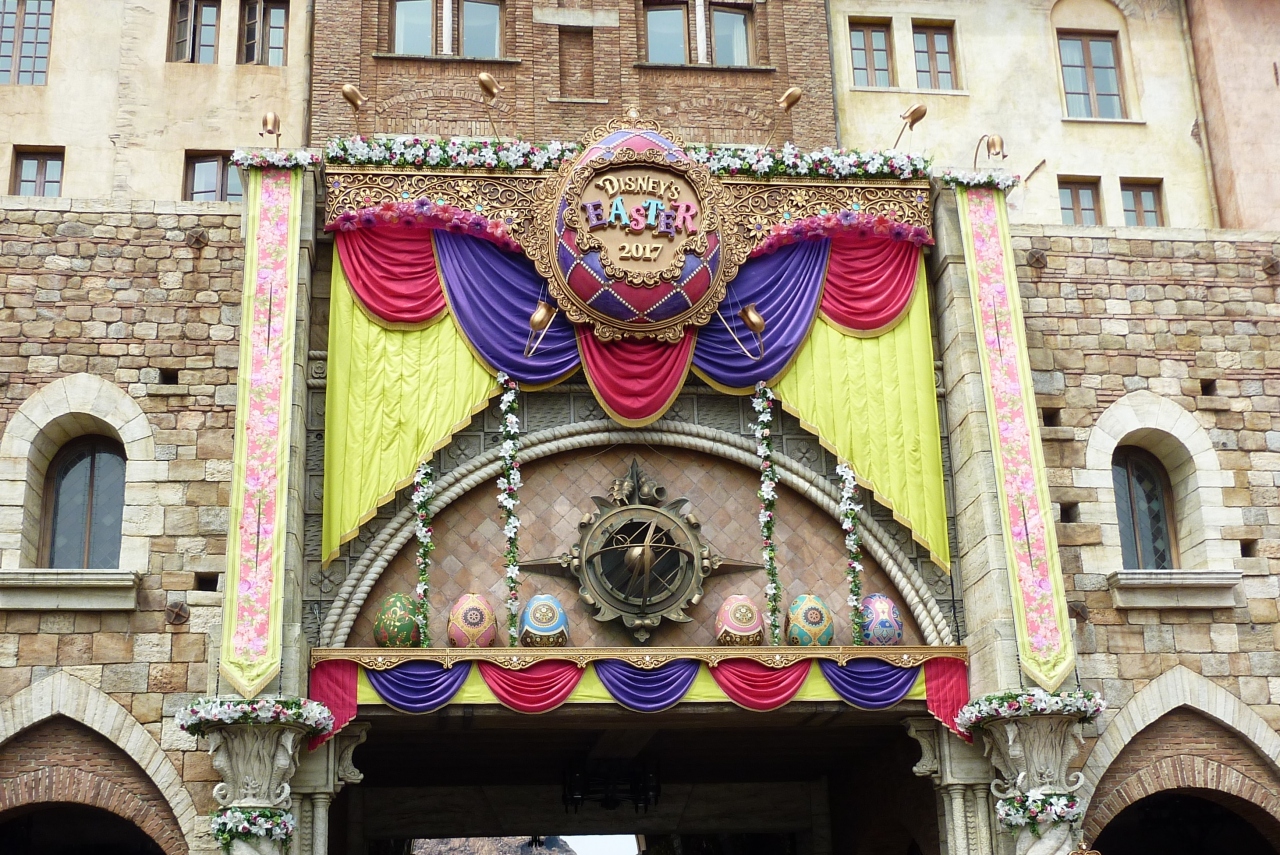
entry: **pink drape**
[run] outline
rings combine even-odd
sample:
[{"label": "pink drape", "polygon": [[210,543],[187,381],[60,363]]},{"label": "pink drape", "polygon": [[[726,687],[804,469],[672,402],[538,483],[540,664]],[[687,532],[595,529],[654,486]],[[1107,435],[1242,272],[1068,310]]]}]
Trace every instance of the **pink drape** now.
[{"label": "pink drape", "polygon": [[571,662],[545,660],[531,665],[523,670],[508,670],[484,661],[477,662],[482,677],[501,703],[518,712],[529,713],[540,713],[554,709],[564,703],[577,685],[583,674],[583,669]]},{"label": "pink drape", "polygon": [[838,327],[855,334],[871,334],[884,331],[903,315],[913,294],[921,249],[911,242],[885,239],[865,239],[849,233],[832,237],[825,287],[820,305],[822,316]]},{"label": "pink drape", "polygon": [[785,705],[797,693],[807,677],[813,660],[806,660],[778,669],[770,668],[754,660],[742,659],[730,659],[719,663],[709,670],[713,679],[732,701],[748,709],[759,711],[769,711]]},{"label": "pink drape", "polygon": [[390,323],[409,326],[426,323],[436,317],[446,306],[431,237],[431,229],[387,228],[337,232],[336,241],[345,274],[360,303],[374,315]]},{"label": "pink drape", "polygon": [[624,425],[641,426],[656,420],[665,412],[681,389],[689,367],[697,334],[691,328],[678,343],[671,344],[650,339],[624,339],[607,343],[600,342],[589,327],[581,326],[577,328],[578,347],[591,385],[597,397],[615,419]]},{"label": "pink drape", "polygon": [[965,660],[954,658],[935,658],[925,661],[926,701],[929,712],[947,727],[966,741],[972,742],[972,736],[958,731],[955,719],[962,707],[969,702],[968,671]]},{"label": "pink drape", "polygon": [[309,695],[311,699],[323,703],[333,715],[335,720],[333,729],[329,733],[310,738],[309,747],[312,751],[337,733],[357,714],[358,663],[346,660],[326,660],[316,664],[310,673]]}]

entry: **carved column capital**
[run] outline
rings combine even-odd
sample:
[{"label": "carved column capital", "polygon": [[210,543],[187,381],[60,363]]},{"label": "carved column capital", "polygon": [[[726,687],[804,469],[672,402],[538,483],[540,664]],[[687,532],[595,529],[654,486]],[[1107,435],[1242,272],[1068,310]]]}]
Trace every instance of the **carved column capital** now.
[{"label": "carved column capital", "polygon": [[212,789],[214,797],[222,807],[288,809],[292,803],[289,782],[297,766],[300,749],[306,738],[306,729],[299,725],[287,723],[217,725],[209,727],[207,733],[213,766],[223,780]]}]

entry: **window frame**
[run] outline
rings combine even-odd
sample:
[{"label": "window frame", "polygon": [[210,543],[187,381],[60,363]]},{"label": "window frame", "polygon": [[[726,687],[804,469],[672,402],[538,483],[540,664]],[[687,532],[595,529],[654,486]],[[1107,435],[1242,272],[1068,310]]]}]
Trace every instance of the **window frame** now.
[{"label": "window frame", "polygon": [[440,55],[440,15],[441,5],[445,3],[453,3],[455,0],[431,0],[430,21],[428,26],[430,54],[404,54],[397,48],[398,10],[401,0],[391,0],[389,15],[389,31],[388,50],[396,55],[413,56],[433,56]]},{"label": "window frame", "polygon": [[[1098,225],[1104,225],[1100,180],[1095,178],[1077,178],[1059,177],[1058,184],[1060,213],[1066,213],[1061,204],[1061,192],[1068,189],[1072,195],[1072,209],[1074,222],[1070,223],[1063,222],[1063,225],[1079,226]],[[1092,207],[1095,223],[1091,224],[1082,221],[1082,216],[1084,209],[1080,196],[1080,191],[1088,189],[1092,194],[1094,202]]]},{"label": "window frame", "polygon": [[[258,65],[272,67],[285,67],[288,63],[288,51],[289,5],[288,0],[242,0],[239,30],[237,60],[237,64]],[[277,64],[270,62],[271,48],[270,41],[271,27],[269,21],[272,10],[282,10],[285,17],[283,30],[285,34],[280,48],[281,62]],[[257,12],[255,36],[253,43],[256,53],[253,59],[248,58],[250,45],[248,37],[250,12]]]},{"label": "window frame", "polygon": [[[23,195],[35,198],[59,198],[65,182],[65,149],[39,149],[17,148],[14,152],[12,162],[12,170],[9,192],[13,195]],[[34,159],[37,163],[37,194],[20,194],[22,162]],[[61,166],[58,182],[58,193],[51,196],[45,192],[47,181],[47,164],[55,159]]]},{"label": "window frame", "polygon": [[[457,4],[456,24],[458,33],[457,44],[457,55],[462,58],[482,61],[489,60],[503,59],[506,33],[504,0],[456,0]],[[493,56],[474,56],[466,52],[466,12],[468,4],[492,6],[497,8],[497,17],[496,50]],[[441,2],[455,2],[455,0],[441,0]]]},{"label": "window frame", "polygon": [[[51,460],[45,472],[43,494],[41,498],[40,537],[38,567],[52,568],[52,553],[54,530],[54,515],[58,490],[56,482],[59,466],[66,457],[83,447],[90,446],[94,457],[101,453],[110,453],[119,457],[124,466],[128,466],[128,456],[123,446],[118,440],[98,434],[88,434],[72,439],[61,446]],[[94,486],[98,467],[95,459],[91,466],[83,538],[84,542],[80,567],[67,569],[113,569],[93,567],[89,560],[93,528]],[[120,495],[120,505],[122,518],[127,504],[125,497],[128,481],[126,476]],[[115,565],[120,565],[120,545],[117,544]]]},{"label": "window frame", "polygon": [[[1126,179],[1120,179],[1122,211],[1124,215],[1126,227],[1149,228],[1162,228],[1165,224],[1165,215],[1163,201],[1163,182],[1158,180]],[[1140,222],[1128,223],[1129,209],[1125,201],[1126,193],[1133,193],[1135,219],[1139,219],[1138,214],[1147,215],[1154,214],[1155,223]],[[1149,191],[1153,194],[1154,209],[1150,211],[1142,206],[1141,195],[1143,191]]]},{"label": "window frame", "polygon": [[[720,68],[740,68],[751,67],[756,64],[756,56],[754,32],[754,15],[750,5],[729,3],[708,3],[707,16],[708,53],[710,64]],[[716,54],[716,37],[714,23],[716,11],[742,17],[744,26],[746,46],[746,62],[741,64],[726,64],[718,62]]]},{"label": "window frame", "polygon": [[[947,22],[918,22],[912,21],[912,55],[917,88],[931,91],[952,92],[961,90],[956,59],[956,41],[954,24]],[[916,35],[926,35],[926,51],[929,67],[930,86],[920,86],[919,76],[922,72],[919,66],[919,50],[915,44]],[[939,72],[938,68],[936,47],[934,36],[944,33],[948,40],[947,54],[951,67],[948,72]],[[941,73],[950,74],[952,86],[943,88],[939,84],[939,77]]]},{"label": "window frame", "polygon": [[678,11],[681,16],[681,27],[683,51],[683,59],[680,65],[687,65],[691,63],[691,58],[689,30],[689,8],[687,2],[671,2],[646,3],[643,8],[645,41],[645,61],[654,64],[667,65],[672,64],[654,60],[651,53],[653,41],[650,36],[649,17],[650,12],[659,11]]},{"label": "window frame", "polygon": [[[228,193],[231,171],[237,168],[231,161],[230,154],[225,152],[199,152],[188,151],[184,158],[183,201],[214,202],[227,202],[238,203],[243,202],[243,185],[239,199],[228,199]],[[195,165],[212,161],[218,163],[219,183],[218,198],[214,200],[201,199],[197,200],[193,198],[194,192]]]},{"label": "window frame", "polygon": [[[1118,445],[1112,454],[1112,471],[1123,462],[1129,485],[1129,523],[1133,528],[1133,539],[1138,556],[1137,567],[1121,569],[1157,569],[1176,570],[1181,569],[1180,549],[1178,540],[1177,521],[1172,484],[1165,466],[1154,454],[1138,446]],[[1133,459],[1141,461],[1158,475],[1163,496],[1163,509],[1169,541],[1170,568],[1155,568],[1143,554],[1143,545],[1138,536],[1137,511],[1133,497],[1133,486],[1134,478],[1132,464]],[[1123,528],[1124,524],[1120,517],[1121,511],[1118,496],[1115,503],[1118,524]]]},{"label": "window frame", "polygon": [[[54,0],[10,0],[13,4],[13,13],[3,12],[3,4],[0,4],[0,55],[8,48],[8,68],[0,79],[0,85],[23,85],[40,86],[47,85],[52,48],[55,4]],[[28,8],[32,4],[37,4],[36,18],[35,39],[26,41]],[[49,2],[49,21],[47,29],[39,27],[39,17],[45,13],[38,8],[41,2]],[[6,14],[13,14],[13,24],[7,40],[4,36],[5,28],[2,20]],[[26,59],[31,60],[33,67],[25,72],[22,65]],[[44,69],[38,70],[34,67],[36,62],[44,61]],[[42,57],[36,54],[43,45],[46,54]],[[42,32],[48,34],[43,43],[39,37]],[[26,50],[29,45],[32,50],[32,56],[26,56]],[[23,81],[24,74],[31,78]]]},{"label": "window frame", "polygon": [[[1103,121],[1124,121],[1130,118],[1124,83],[1120,45],[1120,36],[1119,32],[1064,29],[1055,31],[1061,83],[1064,101],[1063,105],[1066,118]],[[1120,115],[1116,117],[1106,117],[1099,115],[1098,94],[1090,44],[1094,41],[1107,41],[1111,44],[1115,67],[1117,96],[1120,106]],[[1072,93],[1067,90],[1066,69],[1062,53],[1062,43],[1064,39],[1077,39],[1081,41],[1090,114],[1086,116],[1075,116],[1070,114],[1070,96],[1083,93]]]},{"label": "window frame", "polygon": [[[849,55],[854,89],[893,89],[898,87],[896,75],[892,20],[870,20],[850,19],[848,23],[849,27]],[[875,49],[872,45],[872,33],[883,30],[885,41],[887,83],[883,85],[875,82],[877,70],[874,64]],[[864,84],[857,83],[856,78],[859,69],[853,59],[854,48],[853,33],[856,29],[863,32],[868,62],[866,69],[868,82]]]},{"label": "window frame", "polygon": [[[221,22],[221,0],[174,0],[171,10],[171,17],[167,61],[195,64],[218,64]],[[200,62],[197,41],[201,24],[202,10],[208,7],[215,8],[215,18],[213,28],[212,60],[208,62]],[[180,27],[181,12],[184,8],[189,11],[185,27]],[[178,37],[181,29],[185,37],[181,43]],[[241,56],[239,47],[237,57]],[[186,46],[180,50],[179,45]]]}]

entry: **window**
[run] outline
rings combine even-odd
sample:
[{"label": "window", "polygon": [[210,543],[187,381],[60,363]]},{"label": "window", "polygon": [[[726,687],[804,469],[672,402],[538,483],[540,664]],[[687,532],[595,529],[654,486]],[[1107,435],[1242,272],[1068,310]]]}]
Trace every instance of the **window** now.
[{"label": "window", "polygon": [[433,0],[397,0],[393,5],[393,14],[394,52],[398,54],[428,56],[434,54],[434,33]]},{"label": "window", "polygon": [[888,25],[853,23],[850,28],[850,36],[855,86],[868,87],[888,87],[893,86],[890,61],[890,31]]},{"label": "window", "polygon": [[684,64],[688,62],[686,6],[657,6],[646,8],[647,60],[652,63]]},{"label": "window", "polygon": [[12,191],[15,195],[28,196],[55,197],[60,196],[63,168],[63,152],[20,152],[15,153],[12,186]]},{"label": "window", "polygon": [[175,0],[173,8],[172,29],[169,61],[211,64],[216,62],[219,0]]},{"label": "window", "polygon": [[284,0],[244,0],[242,7],[240,63],[276,66],[284,66],[286,59],[286,44],[288,5]]},{"label": "window", "polygon": [[1059,34],[1059,42],[1063,79],[1067,102],[1067,116],[1073,118],[1091,118],[1120,119],[1125,117],[1119,84],[1117,39],[1113,35]]},{"label": "window", "polygon": [[748,9],[722,6],[711,6],[712,60],[714,64],[722,66],[747,66],[751,64],[750,51],[750,13]]},{"label": "window", "polygon": [[917,87],[923,89],[950,90],[956,89],[953,61],[953,36],[951,27],[941,26],[924,27],[918,26],[914,28],[913,37],[917,79]]},{"label": "window", "polygon": [[1059,180],[1060,205],[1063,225],[1098,225],[1101,221],[1099,214],[1099,193],[1097,181],[1067,181]]},{"label": "window", "polygon": [[498,58],[501,54],[501,3],[490,0],[462,0],[462,56],[476,58]]},{"label": "window", "polygon": [[93,435],[73,441],[60,450],[50,465],[45,485],[45,507],[41,565],[51,568],[113,568],[119,565],[125,485],[125,456],[118,442]]},{"label": "window", "polygon": [[226,154],[202,154],[187,156],[184,195],[184,199],[190,201],[221,201],[242,202],[243,192],[239,172]]},{"label": "window", "polygon": [[1178,566],[1171,490],[1166,470],[1154,456],[1139,448],[1120,446],[1114,452],[1112,468],[1124,569],[1174,569]]},{"label": "window", "polygon": [[45,85],[47,76],[54,0],[0,0],[0,84]]},{"label": "window", "polygon": [[1129,182],[1121,181],[1121,191],[1126,225],[1155,227],[1164,226],[1161,198],[1161,189],[1159,183],[1145,182]]}]

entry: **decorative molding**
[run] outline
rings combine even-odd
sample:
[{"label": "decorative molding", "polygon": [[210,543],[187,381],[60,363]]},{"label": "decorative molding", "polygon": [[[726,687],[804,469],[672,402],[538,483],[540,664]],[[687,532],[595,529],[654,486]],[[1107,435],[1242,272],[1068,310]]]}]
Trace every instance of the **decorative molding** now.
[{"label": "decorative molding", "polygon": [[551,648],[312,648],[311,667],[322,661],[335,660],[354,661],[371,670],[387,670],[407,661],[437,661],[447,668],[457,663],[474,661],[487,662],[507,670],[522,670],[542,661],[569,661],[583,668],[590,662],[605,660],[621,661],[642,669],[656,669],[674,660],[697,660],[713,667],[726,660],[749,659],[774,669],[784,668],[806,660],[830,660],[842,665],[854,659],[877,659],[899,667],[916,667],[933,658],[958,658],[968,662],[968,649],[960,646],[932,646],[874,647],[868,646],[795,647],[761,646],[757,647]]},{"label": "decorative molding", "polygon": [[1165,608],[1198,609],[1232,608],[1236,606],[1235,589],[1244,576],[1239,570],[1157,570],[1125,569],[1108,573],[1107,580],[1116,608]]},{"label": "decorative molding", "polygon": [[127,569],[0,569],[0,610],[86,610],[90,611],[133,610],[137,608],[137,591],[143,572]]},{"label": "decorative molding", "polygon": [[[979,728],[989,757],[1004,779],[990,783],[991,793],[1001,800],[1022,800],[1029,802],[1068,796],[1083,786],[1083,776],[1078,772],[1068,772],[1069,765],[1084,744],[1079,717],[1073,715],[1053,714],[1038,714],[1022,718],[991,721]],[[1072,844],[1071,823],[1057,816],[1042,814],[1016,829],[1015,847],[1017,855],[1067,855]]]},{"label": "decorative molding", "polygon": [[919,744],[921,749],[921,758],[913,767],[911,772],[918,777],[936,777],[940,772],[940,763],[938,753],[938,722],[931,717],[905,718],[903,724],[911,738]]},{"label": "decorative molding", "polygon": [[212,765],[223,779],[211,790],[214,797],[222,807],[288,809],[293,804],[289,782],[297,766],[300,750],[306,739],[306,728],[300,725],[277,723],[254,723],[210,726],[207,735]]},{"label": "decorative molding", "polygon": [[356,722],[348,725],[333,738],[337,760],[336,776],[339,789],[342,784],[359,784],[365,776],[353,764],[353,754],[355,749],[366,741],[371,722]]},{"label": "decorative molding", "polygon": [[619,24],[619,15],[617,9],[582,9],[536,6],[533,10],[533,23],[562,27],[589,28],[617,28]]}]

